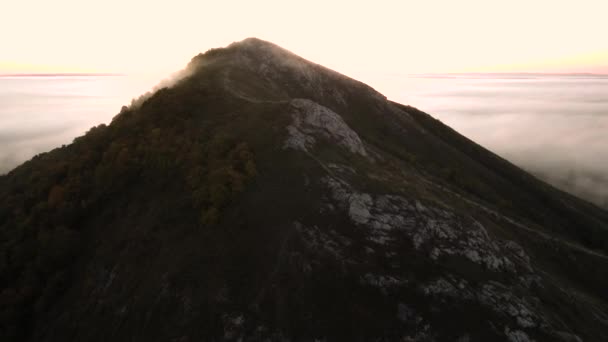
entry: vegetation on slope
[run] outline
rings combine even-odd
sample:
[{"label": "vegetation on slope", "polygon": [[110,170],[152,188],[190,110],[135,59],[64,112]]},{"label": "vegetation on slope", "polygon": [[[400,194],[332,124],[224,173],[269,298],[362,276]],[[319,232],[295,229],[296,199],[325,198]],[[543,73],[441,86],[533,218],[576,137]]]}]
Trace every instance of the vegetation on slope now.
[{"label": "vegetation on slope", "polygon": [[[114,201],[134,187],[147,193],[149,201],[160,201],[151,212],[164,213],[171,209],[162,206],[159,196],[180,196],[173,199],[178,210],[199,212],[198,226],[205,227],[214,225],[224,209],[256,175],[256,165],[253,150],[239,135],[239,117],[228,126],[219,124],[223,120],[206,115],[205,97],[183,95],[172,89],[163,89],[136,110],[124,108],[111,124],[94,127],[72,144],[38,156],[1,178],[0,209],[0,335],[4,341],[14,339],[30,329],[35,316],[46,311],[69,285],[71,280],[71,267],[82,251],[83,235],[82,227],[106,202]],[[158,111],[159,108],[173,108],[170,115]],[[168,213],[179,221],[181,212]]]}]

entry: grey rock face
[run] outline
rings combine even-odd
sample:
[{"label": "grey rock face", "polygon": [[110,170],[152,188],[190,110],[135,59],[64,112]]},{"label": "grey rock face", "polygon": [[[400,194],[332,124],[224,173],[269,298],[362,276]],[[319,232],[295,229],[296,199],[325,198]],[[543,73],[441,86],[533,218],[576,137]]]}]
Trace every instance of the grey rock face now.
[{"label": "grey rock face", "polygon": [[[355,191],[344,181],[328,177],[324,181],[331,190],[334,198],[341,206],[347,209],[350,217],[354,223],[365,226],[368,230],[368,239],[378,244],[389,244],[394,239],[394,232],[404,232],[409,236],[415,249],[428,251],[428,256],[434,260],[449,256],[461,256],[472,262],[483,266],[491,270],[513,270],[514,261],[510,260],[502,250],[499,243],[488,235],[487,231],[481,223],[472,218],[460,217],[447,210],[426,205],[417,200],[411,201],[399,196],[391,195],[373,195]],[[511,249],[515,249],[519,259],[528,260],[526,254],[515,242],[506,241],[504,245]]]},{"label": "grey rock face", "polygon": [[[543,287],[541,277],[536,274],[530,258],[523,247],[514,241],[502,239],[491,235],[481,222],[471,217],[464,217],[448,209],[438,207],[434,205],[392,194],[372,194],[358,191],[344,179],[334,175],[325,177],[322,181],[331,194],[330,206],[344,212],[367,238],[366,255],[373,256],[381,252],[396,265],[402,264],[403,238],[409,238],[410,248],[425,256],[426,260],[436,264],[438,269],[455,258],[477,265],[479,272],[508,275],[508,284],[495,280],[484,280],[472,282],[449,272],[424,283],[415,283],[408,273],[365,273],[360,276],[360,283],[377,289],[385,295],[404,289],[413,287],[432,302],[443,303],[454,301],[479,305],[510,322],[505,328],[505,335],[509,341],[533,341],[524,330],[537,328],[547,332],[555,331],[538,300],[530,291],[532,284]],[[399,309],[401,319],[411,314],[406,309]],[[333,165],[332,170],[349,170]],[[400,303],[399,308],[407,307]]]},{"label": "grey rock face", "polygon": [[285,143],[285,147],[305,151],[309,151],[314,145],[316,141],[315,137],[320,138],[324,138],[337,144],[353,153],[367,157],[367,153],[360,138],[344,121],[340,116],[331,110],[307,99],[295,99],[290,102],[292,110],[292,124],[287,127],[289,133],[289,137]]}]

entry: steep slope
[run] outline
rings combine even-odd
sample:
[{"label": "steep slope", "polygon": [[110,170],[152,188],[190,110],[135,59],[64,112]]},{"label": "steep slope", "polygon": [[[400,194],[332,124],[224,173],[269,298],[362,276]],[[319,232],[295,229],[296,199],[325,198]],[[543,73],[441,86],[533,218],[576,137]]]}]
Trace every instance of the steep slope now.
[{"label": "steep slope", "polygon": [[32,159],[0,179],[0,303],[2,340],[68,341],[315,340],[516,341],[602,341],[608,328],[608,213],[545,184],[412,107],[393,103],[366,85],[305,60],[265,41],[250,39],[194,57],[180,81],[124,108],[108,126],[97,126],[71,144]]}]

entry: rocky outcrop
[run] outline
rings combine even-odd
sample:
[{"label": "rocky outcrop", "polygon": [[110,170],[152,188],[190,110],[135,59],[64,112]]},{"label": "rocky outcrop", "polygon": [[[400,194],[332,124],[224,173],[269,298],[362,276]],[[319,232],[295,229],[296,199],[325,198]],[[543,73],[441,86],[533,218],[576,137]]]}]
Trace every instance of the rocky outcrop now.
[{"label": "rocky outcrop", "polygon": [[307,152],[314,147],[315,142],[319,139],[323,139],[342,147],[353,153],[363,156],[367,156],[367,153],[360,138],[344,121],[340,116],[331,110],[307,99],[295,99],[290,102],[292,110],[292,122],[287,128],[289,135],[284,147],[296,149]]}]

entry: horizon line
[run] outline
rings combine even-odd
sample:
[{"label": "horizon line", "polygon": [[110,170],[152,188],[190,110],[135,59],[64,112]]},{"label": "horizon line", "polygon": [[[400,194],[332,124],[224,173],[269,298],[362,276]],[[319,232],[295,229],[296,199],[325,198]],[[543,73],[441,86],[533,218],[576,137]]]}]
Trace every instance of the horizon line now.
[{"label": "horizon line", "polygon": [[[578,72],[422,72],[418,73],[400,73],[394,76],[403,76],[407,77],[416,76],[420,77],[453,76],[476,76],[488,75],[505,76],[509,75],[514,76],[566,76],[603,77],[608,77],[608,73]],[[94,77],[122,77],[130,75],[129,73],[117,72],[50,72],[46,73],[42,72],[28,73],[0,73],[0,78],[17,77]]]},{"label": "horizon line", "polygon": [[0,77],[75,77],[98,76],[125,76],[128,74],[122,73],[97,73],[93,72],[89,73],[76,72],[72,73],[68,72],[63,72],[59,73],[0,73]]},{"label": "horizon line", "polygon": [[596,76],[608,76],[608,73],[586,72],[530,72],[516,71],[510,72],[506,71],[488,71],[486,72],[432,72],[410,73],[407,74],[411,75],[442,75],[440,74],[449,75],[466,75],[477,74],[481,75],[484,74],[507,75],[564,75],[573,75]]},{"label": "horizon line", "polygon": [[545,72],[448,72],[446,73],[416,73],[398,74],[393,76],[398,76],[414,78],[464,78],[468,77],[473,78],[475,77],[480,78],[487,78],[494,77],[498,78],[502,77],[507,78],[519,78],[523,79],[527,78],[550,77],[593,78],[608,78],[608,73],[579,73],[573,72],[569,73],[563,72],[562,73],[558,72],[551,73]]}]

